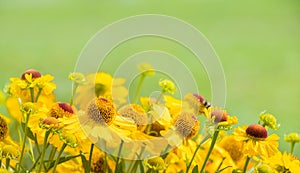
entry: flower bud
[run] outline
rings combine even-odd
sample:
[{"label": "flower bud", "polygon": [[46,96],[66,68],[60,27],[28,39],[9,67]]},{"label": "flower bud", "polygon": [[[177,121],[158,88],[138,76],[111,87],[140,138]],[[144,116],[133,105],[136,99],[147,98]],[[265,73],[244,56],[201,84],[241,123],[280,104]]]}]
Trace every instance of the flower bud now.
[{"label": "flower bud", "polygon": [[228,113],[224,110],[220,110],[219,109],[212,111],[211,115],[212,119],[214,116],[214,119],[215,117],[214,122],[218,123],[216,122],[222,122],[227,121],[228,117]]},{"label": "flower bud", "polygon": [[145,162],[144,162],[147,167],[153,170],[161,170],[165,169],[165,164],[164,160],[160,157],[156,157],[149,159],[145,160]]},{"label": "flower bud", "polygon": [[66,117],[71,117],[74,113],[73,109],[69,104],[65,103],[55,103],[50,110],[49,114],[50,114],[51,117],[59,118]]}]

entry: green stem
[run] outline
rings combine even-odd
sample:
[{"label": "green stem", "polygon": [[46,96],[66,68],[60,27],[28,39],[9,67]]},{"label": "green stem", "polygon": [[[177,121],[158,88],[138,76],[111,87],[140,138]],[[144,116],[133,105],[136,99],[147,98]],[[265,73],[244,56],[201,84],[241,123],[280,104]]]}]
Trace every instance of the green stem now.
[{"label": "green stem", "polygon": [[89,162],[88,160],[89,164],[89,169],[88,167],[89,171],[88,169],[89,173],[91,169],[92,157],[94,146],[94,145],[92,142],[90,149]]},{"label": "green stem", "polygon": [[6,169],[9,170],[10,164],[10,158],[6,158]]},{"label": "green stem", "polygon": [[243,173],[246,173],[248,165],[250,161],[250,157],[248,156],[247,156],[245,164],[243,169]]},{"label": "green stem", "polygon": [[62,154],[67,145],[68,144],[64,143],[60,151],[59,152],[58,156],[57,157],[54,165],[53,172],[54,173],[56,172],[56,168],[59,162],[61,154]]},{"label": "green stem", "polygon": [[74,83],[74,87],[73,88],[71,97],[70,102],[70,106],[74,105],[73,104],[74,98],[74,96],[76,92],[76,90],[78,86],[78,84]]},{"label": "green stem", "polygon": [[293,154],[295,143],[296,142],[291,142],[290,149],[290,153]]},{"label": "green stem", "polygon": [[36,98],[35,102],[37,102],[43,88],[39,88]]},{"label": "green stem", "polygon": [[40,173],[42,169],[44,162],[43,164],[45,152],[47,147],[47,143],[49,142],[47,142],[49,134],[50,134],[50,132],[48,129],[45,134],[43,146],[43,149],[41,153],[40,164],[39,168],[38,173]]},{"label": "green stem", "polygon": [[120,148],[119,148],[117,160],[116,159],[115,173],[116,173],[117,170],[118,172],[118,167],[120,158],[121,152],[123,145],[124,141],[122,139],[121,141]]},{"label": "green stem", "polygon": [[185,172],[188,172],[195,157],[197,153],[197,152],[200,148],[203,143],[207,141],[210,137],[210,135],[207,135],[207,136],[203,138],[197,147],[195,151],[189,164],[187,167],[187,171]]},{"label": "green stem", "polygon": [[34,102],[34,88],[30,88],[31,103],[32,102]]},{"label": "green stem", "polygon": [[210,147],[205,159],[201,169],[200,172],[201,173],[203,172],[207,162],[209,158],[211,153],[213,150],[215,144],[217,140],[219,132],[219,130],[216,130],[214,133]]},{"label": "green stem", "polygon": [[133,103],[136,103],[138,99],[138,97],[140,93],[141,87],[144,80],[145,76],[146,75],[142,74],[141,75],[136,91],[134,97]]},{"label": "green stem", "polygon": [[[52,145],[51,151],[49,156],[49,160],[48,158],[49,162],[48,167],[49,167],[52,162],[54,157],[56,153],[57,148]],[[49,169],[50,168],[48,168],[48,169]]]},{"label": "green stem", "polygon": [[20,170],[20,168],[22,163],[25,147],[25,146],[27,139],[27,135],[28,131],[27,133],[28,126],[29,116],[30,118],[30,113],[28,114],[26,114],[25,119],[25,123],[24,134],[24,138],[22,142],[22,146],[21,153],[20,157],[19,164],[17,167],[17,172],[21,171]]},{"label": "green stem", "polygon": [[156,101],[156,103],[157,105],[162,98],[165,92],[166,91],[162,90],[159,96]]}]

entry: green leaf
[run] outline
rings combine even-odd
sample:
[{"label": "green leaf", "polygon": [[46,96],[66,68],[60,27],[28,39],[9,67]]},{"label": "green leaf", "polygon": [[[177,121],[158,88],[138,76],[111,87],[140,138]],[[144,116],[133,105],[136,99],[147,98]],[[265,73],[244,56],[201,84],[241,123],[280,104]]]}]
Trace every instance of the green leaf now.
[{"label": "green leaf", "polygon": [[[27,135],[26,133],[27,137],[28,137],[32,140],[35,140],[35,137],[33,133],[29,127],[27,127]],[[25,123],[23,122],[21,122],[21,124],[23,132],[25,132]]]},{"label": "green leaf", "polygon": [[85,172],[90,172],[90,166],[88,161],[85,157],[83,153],[80,153],[80,155],[82,162]]},{"label": "green leaf", "polygon": [[[78,157],[82,155],[80,154],[74,156],[60,157],[59,160],[58,164],[60,164],[70,160]],[[54,166],[55,162],[55,159],[53,162],[52,160],[47,170],[47,172]],[[47,160],[43,162],[47,163],[45,162],[50,162],[50,160]]]},{"label": "green leaf", "polygon": [[192,173],[198,173],[199,172],[198,167],[198,165],[197,165],[193,168]]},{"label": "green leaf", "polygon": [[140,169],[140,173],[144,173],[145,172],[144,167],[144,166],[141,160],[137,161],[139,162]]}]

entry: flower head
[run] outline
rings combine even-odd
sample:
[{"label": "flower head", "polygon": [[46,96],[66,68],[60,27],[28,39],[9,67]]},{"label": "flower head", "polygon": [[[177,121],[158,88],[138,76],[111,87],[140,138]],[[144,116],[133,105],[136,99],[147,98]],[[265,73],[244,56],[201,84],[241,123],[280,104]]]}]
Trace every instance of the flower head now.
[{"label": "flower head", "polygon": [[169,80],[165,79],[161,79],[159,82],[159,86],[161,87],[163,92],[166,92],[171,94],[175,94],[176,88],[173,82]]},{"label": "flower head", "polygon": [[138,129],[142,131],[143,131],[148,123],[147,116],[145,111],[140,105],[134,104],[131,104],[127,105],[118,110],[119,115],[123,116],[124,117],[132,119],[137,125]]},{"label": "flower head", "polygon": [[39,125],[42,129],[46,129],[48,130],[50,129],[54,131],[55,133],[58,129],[59,131],[59,123],[58,119],[57,119],[54,117],[46,117],[48,118],[40,119]]},{"label": "flower head", "polygon": [[250,157],[259,155],[263,157],[269,157],[273,155],[278,152],[278,143],[279,137],[275,134],[273,134],[268,136],[265,128],[264,127],[257,124],[253,124],[255,125],[251,125],[248,127],[245,126],[236,128],[234,132],[235,138],[238,141],[242,142],[243,153],[248,156]]},{"label": "flower head", "polygon": [[73,108],[67,103],[55,103],[52,107],[49,112],[49,114],[51,117],[60,118],[65,117],[69,117],[73,116],[74,112]]},{"label": "flower head", "polygon": [[262,126],[266,127],[270,127],[272,129],[276,130],[278,129],[280,125],[277,125],[276,119],[272,114],[266,113],[262,113],[259,117],[260,119],[261,124],[262,122]]},{"label": "flower head", "polygon": [[10,145],[4,145],[1,150],[0,153],[1,151],[1,158],[7,158],[14,159],[18,158],[20,154],[19,152],[14,146]]},{"label": "flower head", "polygon": [[95,99],[90,102],[87,108],[87,114],[89,117],[91,119],[96,122],[102,124],[100,125],[105,125],[105,124],[109,125],[112,123],[116,116],[116,111],[114,106],[112,102],[109,100],[105,98],[101,97]]},{"label": "flower head", "polygon": [[297,133],[291,133],[289,134],[285,136],[284,135],[284,139],[286,142],[293,143],[299,143],[300,141],[300,135]]},{"label": "flower head", "polygon": [[143,63],[139,65],[138,68],[138,69],[143,75],[148,76],[152,76],[156,73],[155,72],[151,64],[147,63]]},{"label": "flower head", "polygon": [[27,70],[22,74],[21,79],[24,80],[28,79],[28,77],[30,74],[32,79],[38,78],[42,76],[40,72],[34,69],[29,69]]},{"label": "flower head", "polygon": [[166,168],[166,166],[164,160],[160,157],[153,157],[155,158],[148,159],[144,161],[144,163],[149,169],[156,170],[162,170]]},{"label": "flower head", "polygon": [[259,173],[273,173],[274,171],[269,165],[265,164],[260,164],[262,165],[257,165],[259,166],[255,167],[256,172]]},{"label": "flower head", "polygon": [[64,133],[60,134],[60,137],[61,141],[62,141],[69,146],[73,148],[77,147],[78,143],[77,145],[77,140],[75,136],[73,134],[69,133]]},{"label": "flower head", "polygon": [[196,117],[192,114],[190,113],[186,113],[184,112],[179,115],[177,120],[176,121],[174,126],[175,126],[177,132],[183,137],[185,137],[189,139],[194,137],[197,135],[200,128],[200,124]]},{"label": "flower head", "polygon": [[68,76],[69,80],[73,81],[77,84],[85,84],[86,82],[85,76],[81,73],[75,72],[72,73]]},{"label": "flower head", "polygon": [[253,124],[249,126],[248,126],[246,130],[246,134],[254,138],[259,139],[263,139],[267,138],[268,134],[267,135],[267,130],[265,129],[266,128],[258,124]]},{"label": "flower head", "polygon": [[126,79],[122,78],[113,78],[110,74],[102,72],[98,72],[96,73],[92,73],[85,76],[86,81],[83,85],[79,85],[76,90],[76,94],[74,100],[75,105],[77,105],[80,109],[84,110],[92,99],[96,97],[100,97],[111,98],[114,102],[116,107],[118,107],[126,103],[127,101],[128,90],[124,87],[124,83],[126,82]]}]

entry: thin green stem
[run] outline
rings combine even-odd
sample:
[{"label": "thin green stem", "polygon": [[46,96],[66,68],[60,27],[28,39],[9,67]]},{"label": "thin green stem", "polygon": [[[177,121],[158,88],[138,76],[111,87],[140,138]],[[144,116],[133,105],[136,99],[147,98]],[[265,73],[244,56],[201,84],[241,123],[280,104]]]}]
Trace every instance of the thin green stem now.
[{"label": "thin green stem", "polygon": [[219,132],[219,130],[216,130],[214,133],[210,147],[205,159],[200,171],[200,173],[201,173],[203,172],[207,162],[209,158],[211,153],[213,150],[215,144],[217,140]]},{"label": "thin green stem", "polygon": [[49,160],[48,168],[52,162],[57,150],[57,148],[52,145],[52,147],[50,153],[48,161]]},{"label": "thin green stem", "polygon": [[76,90],[78,86],[78,84],[74,83],[74,87],[73,88],[71,97],[70,102],[70,106],[72,106],[74,101],[74,97],[76,92]]},{"label": "thin green stem", "polygon": [[38,100],[43,88],[39,88],[35,101],[36,102],[38,102]]},{"label": "thin green stem", "polygon": [[118,156],[116,161],[115,172],[119,171],[118,170],[119,161],[121,153],[121,152],[124,142],[125,141],[121,140],[120,149],[119,147]]},{"label": "thin green stem", "polygon": [[47,143],[49,142],[47,142],[49,134],[50,134],[50,132],[48,129],[45,134],[43,146],[43,148],[41,153],[40,164],[38,172],[39,173],[41,172],[44,162],[42,161],[44,161],[44,157],[47,146]]},{"label": "thin green stem", "polygon": [[34,99],[34,88],[30,88],[30,89],[31,102],[32,102],[36,101]]},{"label": "thin green stem", "polygon": [[162,90],[159,96],[156,101],[156,104],[160,103],[159,102],[162,98],[165,93],[165,92],[166,91]]},{"label": "thin green stem", "polygon": [[290,153],[293,154],[295,143],[296,142],[291,142],[290,149]]},{"label": "thin green stem", "polygon": [[138,97],[140,93],[141,87],[144,80],[145,76],[146,75],[142,74],[141,75],[136,91],[134,97],[133,103],[136,103],[138,99]]},{"label": "thin green stem", "polygon": [[196,155],[198,150],[199,150],[202,144],[207,141],[210,137],[210,135],[207,135],[207,136],[203,138],[197,147],[195,151],[189,164],[187,167],[187,172],[188,172]]},{"label": "thin green stem", "polygon": [[94,145],[92,142],[90,149],[89,162],[88,160],[89,166],[89,171],[88,169],[89,173],[91,169],[92,157],[94,146]]},{"label": "thin green stem", "polygon": [[67,145],[68,144],[64,143],[60,151],[59,152],[54,165],[53,172],[54,173],[56,172],[56,168],[59,162],[61,154],[62,154]]},{"label": "thin green stem", "polygon": [[245,164],[243,169],[243,173],[246,173],[248,165],[250,161],[250,157],[248,156],[247,156]]},{"label": "thin green stem", "polygon": [[25,147],[25,146],[27,139],[27,135],[28,131],[27,133],[28,128],[26,127],[28,127],[28,123],[30,115],[30,113],[28,114],[26,113],[25,119],[24,134],[24,138],[22,142],[22,146],[21,153],[20,157],[19,164],[17,167],[17,172],[21,171],[20,170],[20,168],[22,163]]},{"label": "thin green stem", "polygon": [[6,169],[9,170],[10,164],[10,158],[6,158]]}]

